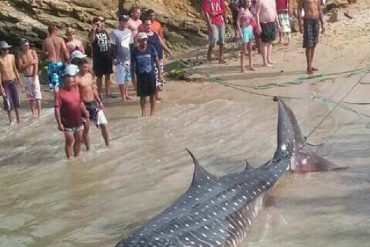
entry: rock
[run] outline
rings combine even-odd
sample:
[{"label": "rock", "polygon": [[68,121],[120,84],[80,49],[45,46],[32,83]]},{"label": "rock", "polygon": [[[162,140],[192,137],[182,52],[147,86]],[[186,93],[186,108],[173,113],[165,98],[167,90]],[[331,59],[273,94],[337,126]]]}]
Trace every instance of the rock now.
[{"label": "rock", "polygon": [[338,20],[338,14],[339,10],[337,9],[333,9],[331,14],[330,15],[329,20],[328,18],[328,22],[337,22]]},{"label": "rock", "polygon": [[206,41],[207,28],[204,20],[201,16],[201,4],[197,1],[174,1],[156,0],[154,1],[134,0],[49,0],[37,1],[37,4],[31,6],[32,1],[18,0],[0,0],[0,40],[4,40],[15,45],[19,45],[19,40],[23,37],[29,37],[33,43],[35,41],[37,47],[41,47],[41,43],[47,34],[47,26],[51,24],[57,24],[61,29],[61,35],[67,27],[72,26],[76,28],[78,37],[84,42],[88,43],[88,31],[92,19],[96,16],[102,16],[107,20],[106,23],[109,31],[117,26],[117,13],[127,13],[133,4],[135,4],[146,9],[153,8],[157,13],[158,19],[163,25],[166,39],[171,38],[171,48],[177,49],[181,49],[190,45],[199,44],[204,44]]},{"label": "rock", "polygon": [[349,12],[344,12],[344,16],[350,19],[353,19],[352,15],[349,14]]}]

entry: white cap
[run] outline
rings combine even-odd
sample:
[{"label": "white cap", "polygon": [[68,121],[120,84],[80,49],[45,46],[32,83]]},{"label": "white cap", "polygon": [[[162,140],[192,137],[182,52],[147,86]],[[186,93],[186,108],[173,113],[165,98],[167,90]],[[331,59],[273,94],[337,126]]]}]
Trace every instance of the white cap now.
[{"label": "white cap", "polygon": [[77,65],[72,64],[68,64],[70,65],[67,65],[64,71],[64,76],[74,76],[78,74],[79,73],[79,69]]},{"label": "white cap", "polygon": [[147,39],[148,39],[148,37],[147,33],[143,32],[141,32],[137,34],[137,36],[138,40]]},{"label": "white cap", "polygon": [[87,55],[82,53],[81,51],[77,50],[76,50],[72,52],[71,55],[71,60],[75,58],[83,59],[83,58],[87,57]]}]

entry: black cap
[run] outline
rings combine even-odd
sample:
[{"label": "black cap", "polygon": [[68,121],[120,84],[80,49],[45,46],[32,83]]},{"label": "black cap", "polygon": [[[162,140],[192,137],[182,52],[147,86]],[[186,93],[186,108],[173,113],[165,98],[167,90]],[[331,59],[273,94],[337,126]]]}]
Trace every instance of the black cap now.
[{"label": "black cap", "polygon": [[125,15],[119,15],[118,18],[119,21],[122,21],[127,22],[129,20],[129,16]]}]

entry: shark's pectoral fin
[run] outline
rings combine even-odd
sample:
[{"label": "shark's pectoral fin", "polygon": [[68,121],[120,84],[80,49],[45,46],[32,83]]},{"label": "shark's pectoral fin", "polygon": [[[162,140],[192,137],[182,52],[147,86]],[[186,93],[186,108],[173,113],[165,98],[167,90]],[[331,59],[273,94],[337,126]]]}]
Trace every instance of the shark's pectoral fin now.
[{"label": "shark's pectoral fin", "polygon": [[211,182],[215,182],[217,181],[217,177],[208,172],[208,171],[199,164],[199,162],[192,153],[189,149],[185,148],[187,151],[191,156],[193,160],[194,166],[193,180],[192,181],[191,186],[195,186]]},{"label": "shark's pectoral fin", "polygon": [[307,151],[309,152],[301,152],[294,154],[292,158],[291,159],[291,163],[290,170],[297,172],[304,172],[325,171],[338,170],[343,169],[347,169],[348,167],[339,166],[330,161],[311,151]]},{"label": "shark's pectoral fin", "polygon": [[340,166],[320,156],[316,154],[314,154],[314,156],[317,161],[317,166],[318,170],[316,171],[326,171],[337,170],[346,169],[349,167],[341,166]]}]

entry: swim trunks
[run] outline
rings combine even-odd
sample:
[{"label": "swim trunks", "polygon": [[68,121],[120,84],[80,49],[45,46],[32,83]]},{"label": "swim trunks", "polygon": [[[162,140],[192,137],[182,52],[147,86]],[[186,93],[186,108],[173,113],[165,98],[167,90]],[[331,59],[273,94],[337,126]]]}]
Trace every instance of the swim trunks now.
[{"label": "swim trunks", "polygon": [[116,81],[118,85],[122,85],[130,81],[131,81],[131,73],[130,66],[129,62],[125,63],[119,63],[115,65],[115,73]]},{"label": "swim trunks", "polygon": [[276,38],[276,26],[275,22],[268,22],[266,23],[261,23],[261,27],[262,31],[260,36],[263,43],[269,43],[273,42]]},{"label": "swim trunks", "polygon": [[84,126],[82,124],[81,126],[73,127],[64,127],[64,131],[66,132],[70,132],[74,134],[84,130]]},{"label": "swim trunks", "polygon": [[310,19],[304,19],[304,25],[303,44],[303,48],[312,48],[316,46],[318,42],[319,38],[320,26],[319,20],[318,19],[314,20]]},{"label": "swim trunks", "polygon": [[101,125],[105,125],[108,123],[103,110],[101,109],[96,101],[92,101],[88,102],[84,102],[86,108],[89,112],[90,117],[89,118],[90,120],[94,122],[94,124],[98,127]]},{"label": "swim trunks", "polygon": [[252,41],[254,37],[253,36],[253,29],[251,25],[247,26],[242,28],[243,37],[242,38],[242,43],[248,43]]},{"label": "swim trunks", "polygon": [[2,84],[5,91],[5,95],[3,96],[4,110],[9,111],[20,107],[20,103],[19,99],[18,92],[16,85],[15,86],[16,80],[8,80],[6,81],[2,81]]},{"label": "swim trunks", "polygon": [[[157,87],[159,91],[163,91],[164,87],[164,82],[165,84],[164,80],[159,80],[159,71],[157,67],[158,66],[155,66],[155,70],[156,82],[156,87]],[[164,66],[163,59],[158,60],[160,61],[160,70],[163,76],[164,72]]]},{"label": "swim trunks", "polygon": [[59,88],[63,86],[63,73],[65,66],[62,62],[48,62],[48,70],[49,88],[52,90],[56,88]]},{"label": "swim trunks", "polygon": [[24,79],[25,84],[26,88],[26,95],[28,99],[33,99],[33,100],[42,98],[41,94],[39,78],[37,75],[33,84],[33,76],[25,76]]}]

